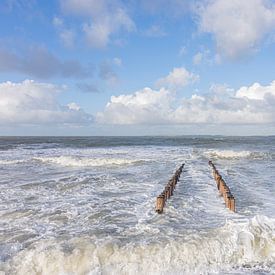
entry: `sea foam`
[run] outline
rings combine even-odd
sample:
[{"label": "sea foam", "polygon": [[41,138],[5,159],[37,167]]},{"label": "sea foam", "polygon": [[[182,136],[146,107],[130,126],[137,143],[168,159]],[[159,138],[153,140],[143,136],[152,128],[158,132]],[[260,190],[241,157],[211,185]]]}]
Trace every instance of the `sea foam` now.
[{"label": "sea foam", "polygon": [[115,241],[107,241],[103,243],[97,243],[86,237],[72,239],[68,242],[48,241],[40,241],[16,256],[10,264],[16,274],[121,274],[206,274],[213,272],[222,273],[233,268],[241,271],[243,267],[249,270],[260,268],[274,273],[275,249],[275,220],[264,216],[256,216],[245,223],[227,222],[223,227],[215,229],[205,234],[192,234],[188,241],[172,240],[165,243],[143,243],[135,244],[130,242],[122,245]]},{"label": "sea foam", "polygon": [[86,167],[93,166],[112,166],[127,165],[136,164],[144,162],[144,160],[140,160],[113,158],[99,158],[79,157],[63,156],[60,156],[56,157],[37,157],[33,159],[44,163],[49,163],[56,164],[62,166]]},{"label": "sea foam", "polygon": [[275,156],[271,153],[265,152],[242,151],[230,150],[218,150],[210,149],[212,150],[207,150],[204,154],[207,158],[214,159],[245,159],[243,158],[252,159],[271,159]]}]

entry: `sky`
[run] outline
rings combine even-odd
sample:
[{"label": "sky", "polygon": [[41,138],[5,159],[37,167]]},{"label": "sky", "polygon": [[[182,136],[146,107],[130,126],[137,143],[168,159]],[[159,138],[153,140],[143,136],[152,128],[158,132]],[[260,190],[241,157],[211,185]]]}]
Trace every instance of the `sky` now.
[{"label": "sky", "polygon": [[269,0],[123,0],[0,0],[0,135],[70,135],[75,136],[92,135],[275,135],[275,0]]}]

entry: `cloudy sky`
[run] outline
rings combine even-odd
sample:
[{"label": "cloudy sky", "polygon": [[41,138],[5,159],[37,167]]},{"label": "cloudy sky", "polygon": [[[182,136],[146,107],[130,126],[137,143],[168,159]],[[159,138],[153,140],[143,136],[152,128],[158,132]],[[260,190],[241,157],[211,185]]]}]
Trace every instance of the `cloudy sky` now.
[{"label": "cloudy sky", "polygon": [[275,0],[269,0],[109,0],[0,0],[0,135],[171,135],[194,134],[256,135],[275,135]]}]

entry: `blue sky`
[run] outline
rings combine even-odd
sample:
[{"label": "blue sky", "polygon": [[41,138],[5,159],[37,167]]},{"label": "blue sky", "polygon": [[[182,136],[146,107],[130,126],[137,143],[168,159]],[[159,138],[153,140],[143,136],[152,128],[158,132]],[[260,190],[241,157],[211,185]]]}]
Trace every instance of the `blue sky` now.
[{"label": "blue sky", "polygon": [[0,8],[0,135],[171,135],[194,134],[259,135],[270,135],[275,133],[275,1],[267,0],[200,0],[196,1],[178,0],[135,0],[63,0],[49,1],[27,0],[1,0]]}]

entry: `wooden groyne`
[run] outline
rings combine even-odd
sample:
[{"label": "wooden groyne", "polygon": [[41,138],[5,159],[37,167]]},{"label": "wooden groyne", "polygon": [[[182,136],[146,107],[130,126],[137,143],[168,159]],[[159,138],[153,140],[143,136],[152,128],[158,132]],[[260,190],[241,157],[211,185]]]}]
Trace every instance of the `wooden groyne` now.
[{"label": "wooden groyne", "polygon": [[217,184],[217,187],[219,191],[221,196],[223,196],[225,203],[226,207],[230,209],[231,211],[236,212],[236,206],[235,199],[230,190],[230,189],[225,182],[219,172],[216,168],[212,161],[209,161],[209,165],[213,168],[213,176]]},{"label": "wooden groyne", "polygon": [[162,193],[157,197],[156,202],[156,209],[155,207],[156,212],[160,214],[163,213],[163,209],[168,199],[172,196],[173,196],[174,191],[179,179],[183,169],[184,165],[183,163],[176,171],[172,177],[168,182],[165,187]]}]

